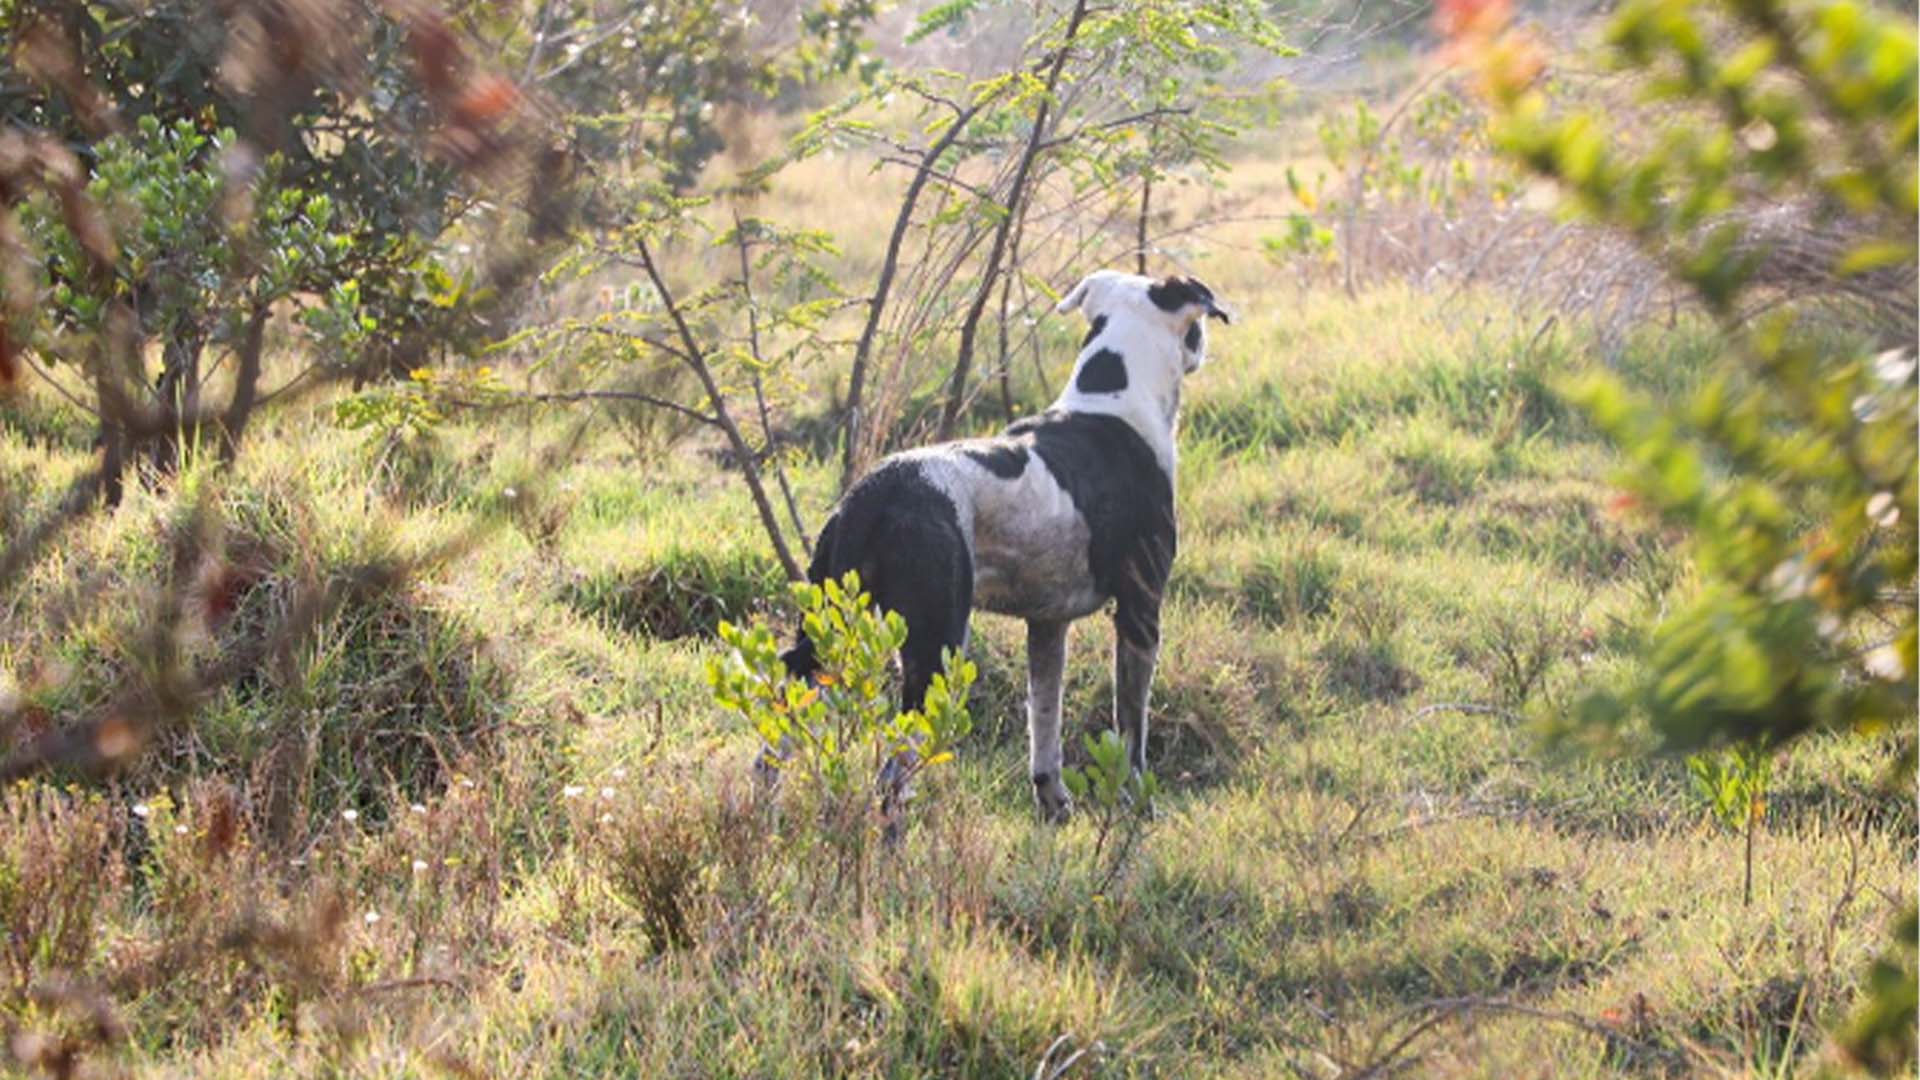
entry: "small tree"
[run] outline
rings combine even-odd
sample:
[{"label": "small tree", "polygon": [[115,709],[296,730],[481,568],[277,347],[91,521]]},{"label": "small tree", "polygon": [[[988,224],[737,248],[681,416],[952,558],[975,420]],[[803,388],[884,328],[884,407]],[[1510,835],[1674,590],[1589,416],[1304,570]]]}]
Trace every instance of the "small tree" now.
[{"label": "small tree", "polygon": [[1687,767],[1697,793],[1706,804],[1714,818],[1724,826],[1742,834],[1744,842],[1743,904],[1751,906],[1752,896],[1755,828],[1765,815],[1767,790],[1772,770],[1772,758],[1768,752],[1750,744],[1742,744],[1724,753],[1702,752],[1687,756]]},{"label": "small tree", "polygon": [[942,673],[934,676],[922,708],[904,711],[894,708],[887,677],[894,657],[906,640],[907,626],[896,612],[877,612],[854,571],[840,581],[793,586],[805,632],[814,644],[821,668],[810,680],[789,677],[772,632],[762,624],[744,629],[723,621],[718,632],[730,651],[707,666],[715,701],[751,724],[765,745],[764,759],[793,780],[803,804],[818,807],[821,837],[839,854],[843,870],[854,879],[862,911],[866,911],[868,861],[875,838],[898,832],[902,796],[922,771],[952,759],[955,744],[972,729],[966,702],[978,670],[972,663],[949,651]]},{"label": "small tree", "polygon": [[[285,160],[271,156],[249,185],[224,182],[222,165],[239,144],[232,129],[205,134],[187,119],[167,124],[150,114],[140,117],[132,134],[110,136],[93,148],[92,174],[84,193],[108,220],[128,223],[111,239],[118,256],[110,265],[97,263],[87,218],[74,216],[57,194],[42,194],[22,204],[23,237],[46,254],[30,290],[49,301],[40,320],[23,324],[22,344],[49,358],[80,356],[115,332],[162,339],[163,364],[153,391],[187,425],[201,416],[201,354],[210,349],[232,351],[243,369],[258,372],[265,324],[274,306],[304,293],[320,298],[297,317],[321,354],[362,345],[377,322],[362,306],[360,283],[346,267],[353,258],[353,235],[340,228],[333,199],[284,184]],[[166,468],[177,451],[170,438],[151,445],[152,459]],[[135,326],[113,325],[119,312],[137,312]],[[223,432],[229,443],[240,435],[237,423]]]}]

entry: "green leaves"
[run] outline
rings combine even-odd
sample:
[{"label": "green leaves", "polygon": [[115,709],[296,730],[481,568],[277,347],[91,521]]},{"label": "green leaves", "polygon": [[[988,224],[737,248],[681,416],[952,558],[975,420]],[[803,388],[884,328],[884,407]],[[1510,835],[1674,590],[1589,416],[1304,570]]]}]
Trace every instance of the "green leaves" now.
[{"label": "green leaves", "polygon": [[768,760],[831,800],[872,806],[883,797],[881,767],[888,761],[903,761],[905,773],[884,782],[901,785],[922,770],[951,760],[956,745],[972,728],[967,703],[978,670],[956,652],[946,653],[943,673],[935,676],[921,708],[902,712],[894,708],[888,678],[893,658],[908,637],[905,622],[896,612],[877,612],[854,571],[841,579],[792,587],[804,632],[812,644],[819,668],[811,680],[789,677],[771,632],[764,624],[743,628],[723,621],[718,631],[729,652],[708,664],[707,675],[715,702],[750,723],[768,750]]},{"label": "green leaves", "polygon": [[1766,795],[1772,771],[1772,753],[1753,744],[1744,744],[1725,752],[1693,754],[1685,761],[1695,790],[1718,822],[1732,831],[1741,831],[1751,820],[1764,816]]},{"label": "green leaves", "polygon": [[1771,774],[1773,759],[1772,752],[1759,742],[1746,742],[1725,753],[1691,755],[1686,762],[1696,790],[1722,825],[1745,836],[1745,868],[1743,902],[1751,905],[1753,889],[1754,833],[1765,812],[1765,798]]},{"label": "green leaves", "polygon": [[1150,813],[1151,802],[1159,792],[1157,777],[1149,770],[1135,776],[1130,768],[1124,743],[1111,729],[1086,737],[1084,743],[1090,760],[1088,765],[1079,768],[1069,767],[1063,770],[1062,780],[1076,799],[1101,814],[1123,812]]},{"label": "green leaves", "polygon": [[[1810,229],[1843,212],[1853,217],[1840,245],[1810,245],[1813,277],[1855,292],[1861,277],[1912,263],[1916,253],[1916,47],[1912,21],[1847,0],[1792,5],[1766,0],[1706,4],[1679,0],[1633,0],[1620,8],[1608,35],[1620,66],[1638,73],[1649,97],[1678,105],[1686,119],[1643,148],[1590,117],[1555,117],[1540,90],[1505,95],[1496,138],[1512,156],[1559,183],[1591,219],[1623,230],[1723,323],[1727,345],[1720,372],[1686,402],[1636,396],[1611,377],[1594,377],[1566,388],[1632,460],[1621,479],[1631,503],[1658,514],[1687,534],[1703,581],[1653,628],[1640,666],[1615,686],[1593,688],[1577,703],[1565,729],[1615,739],[1646,724],[1657,748],[1686,751],[1695,788],[1718,821],[1746,833],[1747,897],[1751,900],[1753,845],[1775,750],[1812,731],[1875,737],[1897,732],[1896,783],[1912,783],[1916,702],[1916,494],[1920,494],[1920,383],[1915,376],[1910,277],[1894,285],[1899,327],[1876,355],[1872,338],[1799,319],[1793,306],[1761,319],[1746,310],[1779,297],[1758,284],[1774,243],[1750,225],[1785,206],[1820,206]],[[1838,1042],[1852,1062],[1880,1076],[1912,1071],[1915,919],[1909,905],[1892,946],[1871,972],[1863,1007]]]},{"label": "green leaves", "polygon": [[934,34],[955,28],[983,4],[985,0],[948,0],[924,11],[903,40],[908,44],[915,44]]},{"label": "green leaves", "polygon": [[[1598,116],[1555,116],[1537,90],[1506,104],[1496,135],[1508,151],[1563,185],[1591,218],[1627,231],[1726,326],[1727,351],[1718,373],[1686,401],[1660,401],[1635,393],[1610,376],[1592,376],[1563,388],[1630,457],[1620,480],[1638,505],[1685,531],[1704,581],[1652,630],[1643,670],[1626,684],[1595,691],[1578,708],[1574,726],[1618,729],[1645,717],[1660,747],[1687,751],[1729,742],[1773,745],[1816,730],[1878,731],[1915,711],[1914,669],[1902,648],[1914,635],[1916,381],[1906,348],[1877,364],[1869,341],[1798,318],[1791,306],[1761,319],[1742,314],[1764,298],[1772,239],[1756,238],[1753,222],[1780,205],[1844,199],[1860,217],[1819,272],[1838,282],[1913,260],[1914,145],[1891,138],[1914,125],[1912,29],[1843,0],[1803,9],[1765,2],[1718,5],[1639,0],[1621,8],[1610,35],[1620,65],[1645,72],[1649,95],[1686,105],[1688,121],[1640,142],[1622,137]],[[1778,90],[1797,82],[1816,91],[1797,98]]]},{"label": "green leaves", "polygon": [[1135,774],[1131,769],[1124,741],[1110,728],[1083,741],[1090,762],[1084,767],[1062,769],[1062,781],[1094,829],[1095,841],[1088,859],[1094,898],[1102,897],[1123,879],[1133,854],[1152,825],[1159,788],[1157,777],[1150,770]]}]

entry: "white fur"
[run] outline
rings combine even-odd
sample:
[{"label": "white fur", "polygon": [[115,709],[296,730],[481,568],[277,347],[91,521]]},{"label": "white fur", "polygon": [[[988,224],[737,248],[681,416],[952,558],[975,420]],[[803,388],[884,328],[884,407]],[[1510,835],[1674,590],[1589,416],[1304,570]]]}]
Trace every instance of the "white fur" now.
[{"label": "white fur", "polygon": [[952,501],[974,563],[974,603],[979,609],[1023,618],[1068,620],[1085,616],[1097,609],[1102,600],[1093,587],[1087,556],[1090,533],[1068,494],[1038,455],[1030,455],[1021,475],[1010,480],[1000,477],[959,451],[992,448],[996,440],[979,438],[901,453],[899,458],[917,463],[922,474]]},{"label": "white fur", "polygon": [[[1082,347],[1071,378],[1053,407],[1074,411],[1115,415],[1127,421],[1150,446],[1170,479],[1174,476],[1177,459],[1175,437],[1181,378],[1204,363],[1204,348],[1189,353],[1182,342],[1189,329],[1206,315],[1205,309],[1194,304],[1175,312],[1164,311],[1150,300],[1148,291],[1155,279],[1103,269],[1086,277],[1055,308],[1062,313],[1080,310],[1089,321],[1105,318],[1104,329]],[[1080,370],[1102,347],[1120,353],[1127,368],[1128,386],[1118,393],[1085,393],[1076,388]]]}]

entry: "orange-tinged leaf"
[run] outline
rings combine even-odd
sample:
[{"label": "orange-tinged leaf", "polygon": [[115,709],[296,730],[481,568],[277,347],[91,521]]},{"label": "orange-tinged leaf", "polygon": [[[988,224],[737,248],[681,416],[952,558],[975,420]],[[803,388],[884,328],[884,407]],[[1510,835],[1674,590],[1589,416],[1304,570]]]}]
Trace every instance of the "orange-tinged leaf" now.
[{"label": "orange-tinged leaf", "polygon": [[521,100],[521,92],[511,80],[499,75],[491,75],[476,79],[470,84],[454,107],[455,114],[460,120],[472,124],[481,124],[497,122],[513,111]]}]

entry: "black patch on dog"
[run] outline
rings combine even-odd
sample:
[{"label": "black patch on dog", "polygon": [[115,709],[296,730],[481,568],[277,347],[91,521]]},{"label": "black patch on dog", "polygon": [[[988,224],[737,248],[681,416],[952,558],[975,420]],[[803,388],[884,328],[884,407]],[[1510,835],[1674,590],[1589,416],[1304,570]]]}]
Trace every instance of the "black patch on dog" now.
[{"label": "black patch on dog", "polygon": [[1028,453],[1025,447],[1015,445],[996,445],[988,449],[969,448],[963,451],[965,456],[984,467],[1001,479],[1010,480],[1019,478],[1026,468]]},{"label": "black patch on dog", "polygon": [[1189,352],[1195,352],[1201,348],[1203,340],[1203,330],[1201,321],[1197,320],[1190,327],[1183,339],[1185,347]]},{"label": "black patch on dog", "polygon": [[1177,545],[1172,482],[1148,445],[1126,420],[1108,415],[1052,410],[1009,426],[1007,435],[1030,437],[1034,451],[1071,499],[1089,528],[1089,568],[1097,591],[1116,600],[1115,623],[1119,634],[1131,644],[1148,648],[1158,643],[1161,600]]},{"label": "black patch on dog", "polygon": [[[908,708],[921,708],[932,676],[940,671],[943,649],[960,649],[965,643],[973,590],[973,564],[953,501],[924,475],[918,462],[889,460],[858,482],[847,494],[821,531],[807,575],[815,585],[857,569],[864,589],[879,609],[899,612],[909,627],[908,641],[901,651],[904,702]],[[813,642],[803,634],[783,658],[790,673],[798,675],[817,669]]]},{"label": "black patch on dog", "polygon": [[1169,277],[1148,287],[1149,298],[1162,310],[1170,313],[1179,311],[1189,305],[1198,304],[1204,306],[1206,315],[1230,324],[1232,320],[1229,312],[1218,305],[1210,288],[1196,278],[1183,278]]},{"label": "black patch on dog", "polygon": [[1117,393],[1125,390],[1128,385],[1127,373],[1122,355],[1112,350],[1103,348],[1094,353],[1082,366],[1075,379],[1075,387],[1082,393]]},{"label": "black patch on dog", "polygon": [[1105,315],[1096,315],[1091,321],[1090,326],[1082,342],[1083,349],[1105,330],[1108,320]]},{"label": "black patch on dog", "polygon": [[1191,304],[1204,304],[1210,307],[1214,298],[1210,289],[1196,278],[1183,278],[1169,277],[1148,287],[1149,299],[1164,312],[1176,312]]},{"label": "black patch on dog", "polygon": [[1051,784],[1055,780],[1055,776],[1052,772],[1042,771],[1031,774],[1031,778],[1033,785],[1037,788],[1045,787]]}]

